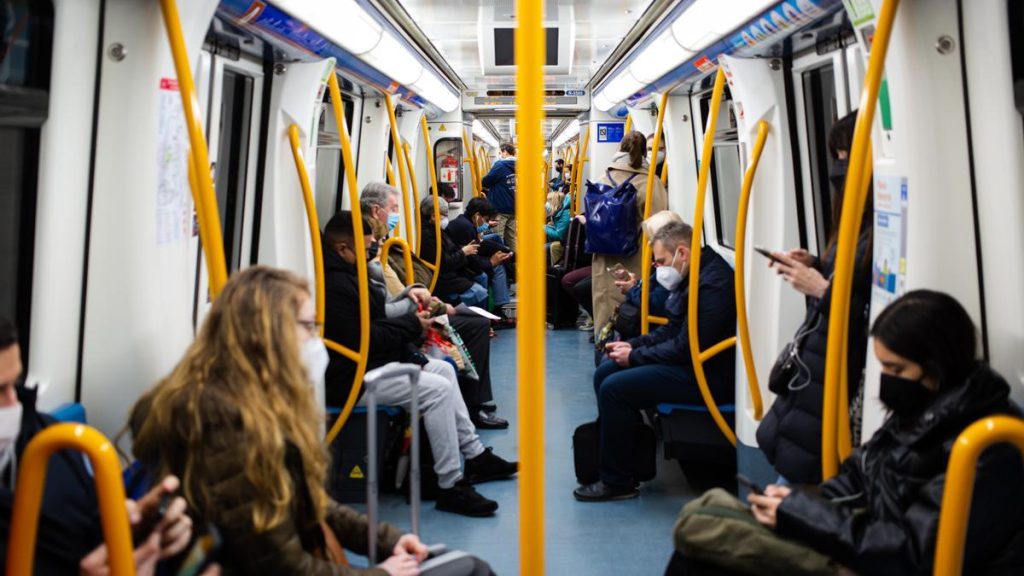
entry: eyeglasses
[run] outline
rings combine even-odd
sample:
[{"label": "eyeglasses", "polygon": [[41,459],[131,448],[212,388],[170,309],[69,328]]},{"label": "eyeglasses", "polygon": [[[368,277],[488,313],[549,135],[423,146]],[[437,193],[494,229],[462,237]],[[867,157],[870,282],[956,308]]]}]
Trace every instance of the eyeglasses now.
[{"label": "eyeglasses", "polygon": [[322,324],[313,320],[297,320],[297,324],[301,327],[305,329],[309,335],[314,336],[319,336]]}]

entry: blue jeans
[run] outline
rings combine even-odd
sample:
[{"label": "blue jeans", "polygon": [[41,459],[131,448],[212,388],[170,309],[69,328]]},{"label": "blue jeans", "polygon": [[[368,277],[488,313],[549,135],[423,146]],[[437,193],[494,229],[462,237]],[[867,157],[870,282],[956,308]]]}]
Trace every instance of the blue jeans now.
[{"label": "blue jeans", "polygon": [[659,364],[623,368],[606,358],[595,371],[593,383],[599,406],[601,458],[600,477],[605,484],[616,487],[630,487],[634,484],[633,453],[636,442],[633,433],[642,409],[652,408],[661,403],[680,403],[695,404],[703,402],[692,369],[684,366]]},{"label": "blue jeans", "polygon": [[509,286],[506,269],[504,265],[499,265],[493,268],[494,272],[492,283],[494,303],[497,306],[502,306],[510,303]]},{"label": "blue jeans", "polygon": [[483,279],[483,283],[481,284],[480,276],[476,278],[473,285],[468,289],[461,293],[454,293],[450,295],[449,299],[460,301],[468,306],[482,306],[486,307],[488,300],[488,292],[486,286],[486,274],[480,274]]}]

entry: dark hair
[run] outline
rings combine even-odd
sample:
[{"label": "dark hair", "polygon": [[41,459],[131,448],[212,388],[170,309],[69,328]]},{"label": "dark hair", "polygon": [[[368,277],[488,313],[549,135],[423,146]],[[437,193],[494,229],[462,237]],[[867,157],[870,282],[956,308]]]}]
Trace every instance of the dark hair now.
[{"label": "dark hair", "polygon": [[840,150],[849,152],[851,149],[858,111],[859,110],[855,110],[833,123],[827,138],[827,145],[829,152],[833,158],[838,158],[838,153]]},{"label": "dark hair", "polygon": [[[837,159],[839,150],[850,152],[852,145],[853,135],[856,123],[858,111],[855,110],[834,123],[827,136],[827,147],[833,159]],[[873,249],[873,190],[869,188],[862,218],[861,227],[862,235],[866,232],[866,245],[859,265],[868,266]],[[827,244],[827,250],[836,249],[842,212],[842,196],[844,190],[834,190],[831,199],[831,229]]]},{"label": "dark hair", "polygon": [[945,293],[928,290],[914,290],[903,295],[883,310],[877,318],[871,331],[872,336],[896,354],[921,365],[925,375],[935,377],[941,388],[963,384],[976,366],[977,335],[975,326],[968,313],[956,299]]},{"label": "dark hair", "polygon": [[511,155],[515,155],[516,151],[514,145],[510,142],[502,142],[500,145],[500,150],[507,153]]},{"label": "dark hair", "polygon": [[[354,240],[353,232],[354,228],[352,211],[342,210],[335,214],[326,225],[323,232],[323,239],[331,246],[335,245],[342,241],[352,244]],[[363,236],[372,234],[372,230],[365,216],[362,221],[363,227]]]},{"label": "dark hair", "polygon": [[619,151],[628,153],[630,158],[629,165],[636,170],[642,167],[646,153],[647,140],[645,136],[638,131],[632,131],[626,134],[620,144]]},{"label": "dark hair", "polygon": [[474,215],[479,214],[485,217],[491,217],[497,215],[497,211],[487,199],[482,197],[477,197],[472,199],[467,203],[464,211],[467,218],[472,218]]},{"label": "dark hair", "polygon": [[439,197],[448,200],[454,199],[456,196],[456,185],[452,183],[442,183],[439,188]]},{"label": "dark hair", "polygon": [[16,327],[13,322],[4,316],[0,316],[0,350],[6,349],[17,343],[18,343],[18,336]]},{"label": "dark hair", "polygon": [[555,160],[555,164],[563,164],[564,166],[564,159],[560,158],[558,158]]}]

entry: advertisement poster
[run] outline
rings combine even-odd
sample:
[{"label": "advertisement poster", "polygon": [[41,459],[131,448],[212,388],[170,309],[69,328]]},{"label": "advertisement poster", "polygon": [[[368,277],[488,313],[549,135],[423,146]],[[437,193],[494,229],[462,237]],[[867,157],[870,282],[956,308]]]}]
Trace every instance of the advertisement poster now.
[{"label": "advertisement poster", "polygon": [[878,176],[874,183],[874,243],[872,279],[873,301],[888,305],[906,290],[908,193],[907,178],[899,176]]},{"label": "advertisement poster", "polygon": [[162,78],[160,84],[160,93],[157,160],[158,166],[157,176],[158,180],[156,206],[157,245],[175,244],[191,236],[193,225],[190,186],[188,178],[188,138],[180,94],[176,79]]}]

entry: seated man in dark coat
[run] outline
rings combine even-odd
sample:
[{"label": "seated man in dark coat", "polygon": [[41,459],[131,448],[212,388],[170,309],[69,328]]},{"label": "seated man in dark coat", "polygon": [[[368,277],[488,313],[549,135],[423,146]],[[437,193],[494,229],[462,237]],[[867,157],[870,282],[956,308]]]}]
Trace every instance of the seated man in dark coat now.
[{"label": "seated man in dark coat", "polygon": [[481,248],[479,244],[468,244],[461,247],[455,243],[446,231],[449,223],[449,207],[447,202],[439,200],[441,222],[441,238],[436,237],[433,202],[432,198],[426,198],[420,203],[421,219],[423,227],[419,249],[419,257],[431,263],[435,258],[437,243],[441,241],[441,258],[439,276],[435,289],[437,296],[449,304],[458,304],[463,303],[469,306],[486,306],[488,300],[487,275],[471,257],[476,256]]},{"label": "seated man in dark coat", "polygon": [[[600,481],[575,489],[574,496],[580,501],[599,501],[632,498],[638,495],[632,468],[633,431],[641,410],[662,403],[702,404],[703,400],[699,390],[691,361],[687,311],[689,292],[687,277],[689,268],[692,228],[684,223],[673,222],[663,226],[653,237],[652,250],[657,266],[657,281],[671,293],[666,304],[669,322],[650,333],[625,342],[613,342],[606,346],[607,357],[594,374],[594,386],[598,397],[601,434]],[[712,248],[704,247],[701,252],[699,287],[699,343],[702,351],[735,334],[736,320],[732,268]],[[734,398],[734,353],[731,348],[705,363],[705,371],[712,394],[719,404],[732,403]]]}]

